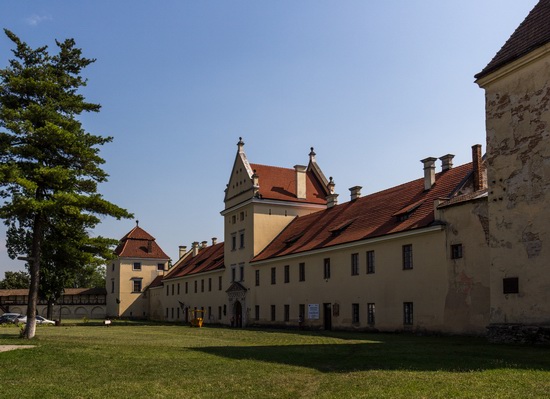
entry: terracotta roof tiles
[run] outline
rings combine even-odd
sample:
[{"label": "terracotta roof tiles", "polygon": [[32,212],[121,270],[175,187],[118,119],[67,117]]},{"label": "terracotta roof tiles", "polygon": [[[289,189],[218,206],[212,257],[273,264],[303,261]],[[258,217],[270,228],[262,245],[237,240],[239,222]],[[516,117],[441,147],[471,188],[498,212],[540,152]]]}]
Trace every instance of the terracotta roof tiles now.
[{"label": "terracotta roof tiles", "polygon": [[472,162],[437,174],[435,183],[430,190],[424,190],[424,179],[419,179],[324,210],[294,219],[252,262],[329,247],[337,245],[430,226],[434,221],[434,200],[441,198],[449,198],[460,187],[472,173]]},{"label": "terracotta roof tiles", "polygon": [[474,77],[478,79],[483,77],[500,68],[505,65],[550,42],[550,0],[540,0],[503,46],[485,68]]},{"label": "terracotta roof tiles", "polygon": [[138,226],[136,226],[120,240],[119,244],[115,250],[115,254],[120,257],[143,258],[149,258],[166,260],[171,259],[164,252],[156,242],[154,237]]},{"label": "terracotta roof tiles", "polygon": [[201,248],[196,256],[187,256],[181,263],[177,264],[165,279],[165,280],[182,277],[195,274],[222,269],[224,268],[224,243],[222,242],[205,248]]}]

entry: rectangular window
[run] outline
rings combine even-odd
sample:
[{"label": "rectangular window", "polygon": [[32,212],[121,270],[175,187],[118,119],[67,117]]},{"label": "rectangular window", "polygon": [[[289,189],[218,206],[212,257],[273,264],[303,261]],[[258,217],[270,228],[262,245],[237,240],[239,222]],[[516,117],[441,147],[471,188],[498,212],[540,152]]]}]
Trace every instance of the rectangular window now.
[{"label": "rectangular window", "polygon": [[172,284],[171,287],[171,294],[173,297],[175,290],[174,292],[175,288],[175,284]]},{"label": "rectangular window", "polygon": [[194,283],[194,292],[197,293],[198,289],[198,280],[195,280]]},{"label": "rectangular window", "polygon": [[255,320],[258,321],[260,317],[260,307],[259,305],[255,305]]},{"label": "rectangular window", "polygon": [[236,235],[234,234],[232,234],[231,239],[231,248],[233,251],[236,250]]},{"label": "rectangular window", "polygon": [[165,316],[166,320],[168,318],[169,310],[170,309],[166,308]]},{"label": "rectangular window", "polygon": [[352,306],[352,323],[359,323],[359,304],[357,303],[353,303]]},{"label": "rectangular window", "polygon": [[368,303],[367,306],[367,312],[368,310],[367,317],[367,321],[369,325],[374,325],[375,323],[375,304],[373,303]]},{"label": "rectangular window", "polygon": [[180,317],[180,308],[177,308],[177,318],[179,321]]},{"label": "rectangular window", "polygon": [[204,279],[201,279],[201,292],[204,292],[205,285],[204,283]]},{"label": "rectangular window", "polygon": [[276,307],[275,305],[271,305],[271,321],[275,321],[276,319]]},{"label": "rectangular window", "polygon": [[133,292],[141,292],[142,288],[142,280],[140,279],[134,279],[133,282]]},{"label": "rectangular window", "polygon": [[240,280],[238,281],[244,281],[244,266],[242,265],[239,266]]},{"label": "rectangular window", "polygon": [[115,280],[111,281],[111,293],[114,293],[115,291],[115,281],[113,281]]},{"label": "rectangular window", "polygon": [[451,245],[451,258],[454,259],[459,259],[463,257],[462,244],[453,244],[455,245]]},{"label": "rectangular window", "polygon": [[305,263],[299,263],[299,281],[305,281]]},{"label": "rectangular window", "polygon": [[255,271],[255,286],[259,286],[260,284],[260,271],[259,269]]},{"label": "rectangular window", "polygon": [[519,278],[515,277],[512,277],[508,278],[504,278],[503,281],[503,294],[515,294],[519,293]]},{"label": "rectangular window", "polygon": [[209,278],[208,281],[208,291],[211,292],[212,290],[212,278]]},{"label": "rectangular window", "polygon": [[115,265],[113,262],[112,267],[112,271],[116,270],[115,269]]},{"label": "rectangular window", "polygon": [[220,306],[218,306],[218,320],[221,320],[222,316],[222,307]]},{"label": "rectangular window", "polygon": [[330,277],[330,258],[325,258],[324,261],[324,277],[325,279],[329,279]]},{"label": "rectangular window", "polygon": [[404,325],[412,325],[413,323],[413,303],[411,302],[404,302],[403,305],[403,321]]},{"label": "rectangular window", "polygon": [[290,318],[290,305],[286,304],[284,306],[284,320],[285,322],[289,322]]},{"label": "rectangular window", "polygon": [[133,265],[133,270],[136,271],[140,271],[142,270],[141,265],[141,263],[139,262],[134,262]]},{"label": "rectangular window", "polygon": [[301,320],[303,322],[305,318],[305,304],[299,304],[299,320]]},{"label": "rectangular window", "polygon": [[174,319],[174,309],[172,306],[171,311],[171,318]]},{"label": "rectangular window", "polygon": [[169,289],[170,289],[169,285],[166,285],[166,296],[169,296]]},{"label": "rectangular window", "polygon": [[240,212],[240,221],[243,221],[244,219],[244,212]]},{"label": "rectangular window", "polygon": [[219,276],[218,279],[218,290],[221,291],[222,289],[222,276]]},{"label": "rectangular window", "polygon": [[208,306],[208,320],[210,320],[212,315],[212,310],[211,306]]},{"label": "rectangular window", "polygon": [[233,283],[236,279],[236,271],[235,266],[232,266],[231,271],[231,280]]},{"label": "rectangular window", "polygon": [[245,236],[244,232],[240,232],[239,237],[239,248],[241,248],[241,249],[245,247]]},{"label": "rectangular window", "polygon": [[375,254],[374,250],[372,250],[366,252],[367,264],[367,274],[371,274],[375,273]]},{"label": "rectangular window", "polygon": [[180,283],[178,283],[177,286],[177,295],[180,295]]},{"label": "rectangular window", "polygon": [[188,282],[185,282],[185,294],[188,294]]},{"label": "rectangular window", "polygon": [[271,284],[276,284],[276,269],[277,268],[273,267],[271,269]]},{"label": "rectangular window", "polygon": [[351,275],[359,275],[359,262],[358,253],[355,253],[351,254]]},{"label": "rectangular window", "polygon": [[402,246],[403,269],[404,270],[408,270],[413,269],[413,253],[412,246],[411,244],[407,244]]},{"label": "rectangular window", "polygon": [[158,263],[157,266],[157,270],[159,271],[163,271],[164,269],[164,264],[162,263]]},{"label": "rectangular window", "polygon": [[284,283],[289,283],[290,279],[290,267],[289,265],[285,265],[284,268]]}]

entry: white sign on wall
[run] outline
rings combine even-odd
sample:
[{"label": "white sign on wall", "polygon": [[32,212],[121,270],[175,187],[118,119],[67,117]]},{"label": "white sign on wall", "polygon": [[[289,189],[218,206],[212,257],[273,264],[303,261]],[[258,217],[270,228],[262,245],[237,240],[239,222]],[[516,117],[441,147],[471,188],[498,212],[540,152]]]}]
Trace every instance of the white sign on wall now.
[{"label": "white sign on wall", "polygon": [[319,304],[308,304],[308,319],[312,319],[315,320],[319,319],[320,314],[319,309]]}]

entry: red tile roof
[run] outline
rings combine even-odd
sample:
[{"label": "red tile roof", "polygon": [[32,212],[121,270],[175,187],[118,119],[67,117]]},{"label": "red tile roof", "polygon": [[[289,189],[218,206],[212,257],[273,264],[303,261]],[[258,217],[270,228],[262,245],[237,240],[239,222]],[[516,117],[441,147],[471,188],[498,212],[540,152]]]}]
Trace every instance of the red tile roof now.
[{"label": "red tile roof", "polygon": [[[106,288],[65,288],[63,295],[106,295],[107,293]],[[0,297],[15,296],[28,296],[30,290],[26,289],[0,289]]]},{"label": "red tile roof", "polygon": [[136,226],[120,240],[119,244],[115,250],[115,254],[120,257],[143,258],[149,258],[166,260],[171,259],[164,252],[156,242],[154,237],[138,226]]},{"label": "red tile roof", "polygon": [[430,226],[434,221],[434,200],[441,198],[448,198],[454,195],[455,191],[462,186],[472,174],[472,162],[437,174],[435,183],[430,190],[424,191],[424,179],[419,179],[321,211],[297,218],[286,227],[252,262],[283,256],[386,235]]},{"label": "red tile roof", "polygon": [[326,190],[310,169],[306,173],[306,199],[298,199],[296,192],[296,172],[294,169],[269,166],[257,164],[250,164],[251,168],[255,171],[259,178],[259,194],[265,199],[313,203],[318,204],[326,204]]},{"label": "red tile roof", "polygon": [[475,76],[478,79],[483,77],[500,68],[505,65],[550,42],[550,0],[540,0],[503,46],[485,68]]},{"label": "red tile roof", "polygon": [[165,280],[182,277],[195,274],[222,269],[224,268],[224,242],[200,249],[196,256],[187,256],[181,263],[176,265],[173,270],[171,270],[168,276],[166,276]]}]

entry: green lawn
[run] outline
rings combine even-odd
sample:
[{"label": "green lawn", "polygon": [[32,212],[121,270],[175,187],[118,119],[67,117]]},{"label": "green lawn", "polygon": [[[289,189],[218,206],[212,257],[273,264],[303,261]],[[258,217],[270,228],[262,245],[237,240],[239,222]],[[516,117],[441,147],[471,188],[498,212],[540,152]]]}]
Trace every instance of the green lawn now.
[{"label": "green lawn", "polygon": [[487,344],[483,339],[446,337],[417,337],[412,335],[242,330],[219,328],[194,329],[184,326],[170,325],[116,324],[110,327],[90,325],[37,328],[37,338],[29,342],[18,338],[18,329],[12,326],[0,328],[0,344],[36,344],[37,348],[0,353],[0,398],[263,398],[546,398],[550,398],[550,348],[494,345]]}]

